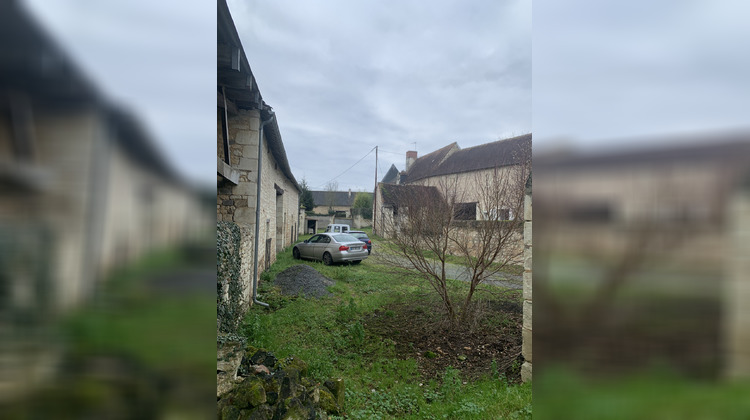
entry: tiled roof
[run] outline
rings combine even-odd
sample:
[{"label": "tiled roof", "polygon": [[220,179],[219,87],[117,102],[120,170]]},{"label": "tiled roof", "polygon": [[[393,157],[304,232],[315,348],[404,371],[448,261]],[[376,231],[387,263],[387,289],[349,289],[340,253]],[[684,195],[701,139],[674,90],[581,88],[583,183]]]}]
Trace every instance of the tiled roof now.
[{"label": "tiled roof", "polygon": [[712,161],[723,162],[727,165],[747,165],[750,160],[750,135],[746,133],[729,133],[731,134],[686,138],[680,144],[671,139],[661,139],[655,138],[652,144],[674,143],[660,146],[653,146],[631,147],[618,150],[612,150],[601,152],[588,152],[582,153],[570,152],[564,155],[558,154],[540,154],[535,159],[534,166],[544,170],[550,169],[561,170],[579,170],[585,168],[598,167],[611,168],[621,166],[628,166]]},{"label": "tiled roof", "polygon": [[397,182],[399,176],[399,172],[395,165],[392,164],[390,168],[383,178],[382,178],[381,182],[386,183],[396,183],[396,180]]},{"label": "tiled roof", "polygon": [[[342,207],[352,207],[355,197],[359,193],[352,191],[351,193],[347,191],[341,192],[319,191],[311,191],[315,207],[316,206],[328,206],[330,201],[329,199],[331,194],[333,194],[333,206]],[[373,193],[365,193],[371,195]]]},{"label": "tiled roof", "polygon": [[389,184],[380,183],[379,186],[383,201],[383,205],[388,206],[400,206],[413,201],[429,203],[434,202],[439,202],[443,200],[441,195],[436,187],[429,186],[413,185]]},{"label": "tiled roof", "polygon": [[499,167],[519,164],[531,157],[532,134],[524,135],[460,150],[456,142],[451,144],[417,159],[407,172],[404,182],[411,182],[430,177],[469,172]]}]

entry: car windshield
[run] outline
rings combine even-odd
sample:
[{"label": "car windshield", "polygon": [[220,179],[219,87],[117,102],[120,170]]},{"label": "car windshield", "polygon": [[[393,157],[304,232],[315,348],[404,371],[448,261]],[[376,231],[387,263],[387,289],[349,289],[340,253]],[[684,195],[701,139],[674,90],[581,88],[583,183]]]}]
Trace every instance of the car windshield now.
[{"label": "car windshield", "polygon": [[333,235],[334,240],[337,240],[335,241],[341,243],[350,242],[354,242],[359,241],[357,238],[349,234],[336,234],[338,235]]}]

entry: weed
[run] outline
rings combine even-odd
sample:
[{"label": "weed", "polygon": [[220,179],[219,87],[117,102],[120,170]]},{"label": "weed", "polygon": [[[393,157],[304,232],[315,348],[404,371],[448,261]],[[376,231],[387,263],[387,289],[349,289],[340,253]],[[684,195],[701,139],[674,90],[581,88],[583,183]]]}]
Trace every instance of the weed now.
[{"label": "weed", "polygon": [[527,404],[522,408],[518,410],[513,412],[510,417],[512,419],[531,419],[532,417],[532,408],[531,404]]},{"label": "weed", "polygon": [[451,366],[448,366],[445,371],[443,378],[443,382],[440,389],[441,393],[450,399],[456,398],[460,393],[462,384],[459,371]]},{"label": "weed", "polygon": [[353,298],[350,298],[348,305],[339,305],[336,309],[336,320],[342,323],[346,323],[352,321],[357,317],[359,312],[356,304]]},{"label": "weed", "polygon": [[331,267],[330,271],[331,273],[330,277],[335,280],[348,281],[351,273],[350,271],[350,267],[346,266],[337,266],[335,267]]},{"label": "weed", "polygon": [[426,388],[428,389],[424,389],[423,393],[424,399],[425,397],[426,402],[430,403],[434,401],[440,400],[443,398],[443,394],[436,390],[430,389],[432,388]]},{"label": "weed", "polygon": [[365,342],[365,333],[364,328],[361,322],[357,321],[349,326],[348,330],[352,347],[358,349],[362,348]]},{"label": "weed", "polygon": [[463,418],[466,414],[475,415],[482,414],[485,410],[485,408],[480,406],[473,402],[467,401],[463,401],[465,402],[460,403],[459,408],[453,413],[459,418]]},{"label": "weed", "polygon": [[241,334],[249,340],[256,339],[258,334],[261,330],[260,316],[256,313],[255,313],[251,315],[249,313],[241,327]]}]

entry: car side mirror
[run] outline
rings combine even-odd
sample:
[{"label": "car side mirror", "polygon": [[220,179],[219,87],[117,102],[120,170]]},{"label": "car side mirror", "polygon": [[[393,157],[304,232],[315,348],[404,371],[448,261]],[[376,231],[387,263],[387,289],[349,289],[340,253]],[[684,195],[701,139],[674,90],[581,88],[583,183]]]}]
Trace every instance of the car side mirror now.
[{"label": "car side mirror", "polygon": [[308,243],[309,241],[309,239],[303,241],[304,243]]}]

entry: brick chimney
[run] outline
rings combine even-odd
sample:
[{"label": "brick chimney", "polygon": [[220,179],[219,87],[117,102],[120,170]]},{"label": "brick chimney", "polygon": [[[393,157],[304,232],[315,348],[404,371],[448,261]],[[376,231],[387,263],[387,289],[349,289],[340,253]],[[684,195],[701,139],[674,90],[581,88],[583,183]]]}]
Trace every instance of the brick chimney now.
[{"label": "brick chimney", "polygon": [[418,154],[417,155],[417,151],[406,151],[406,156],[405,171],[408,171],[417,158]]}]

